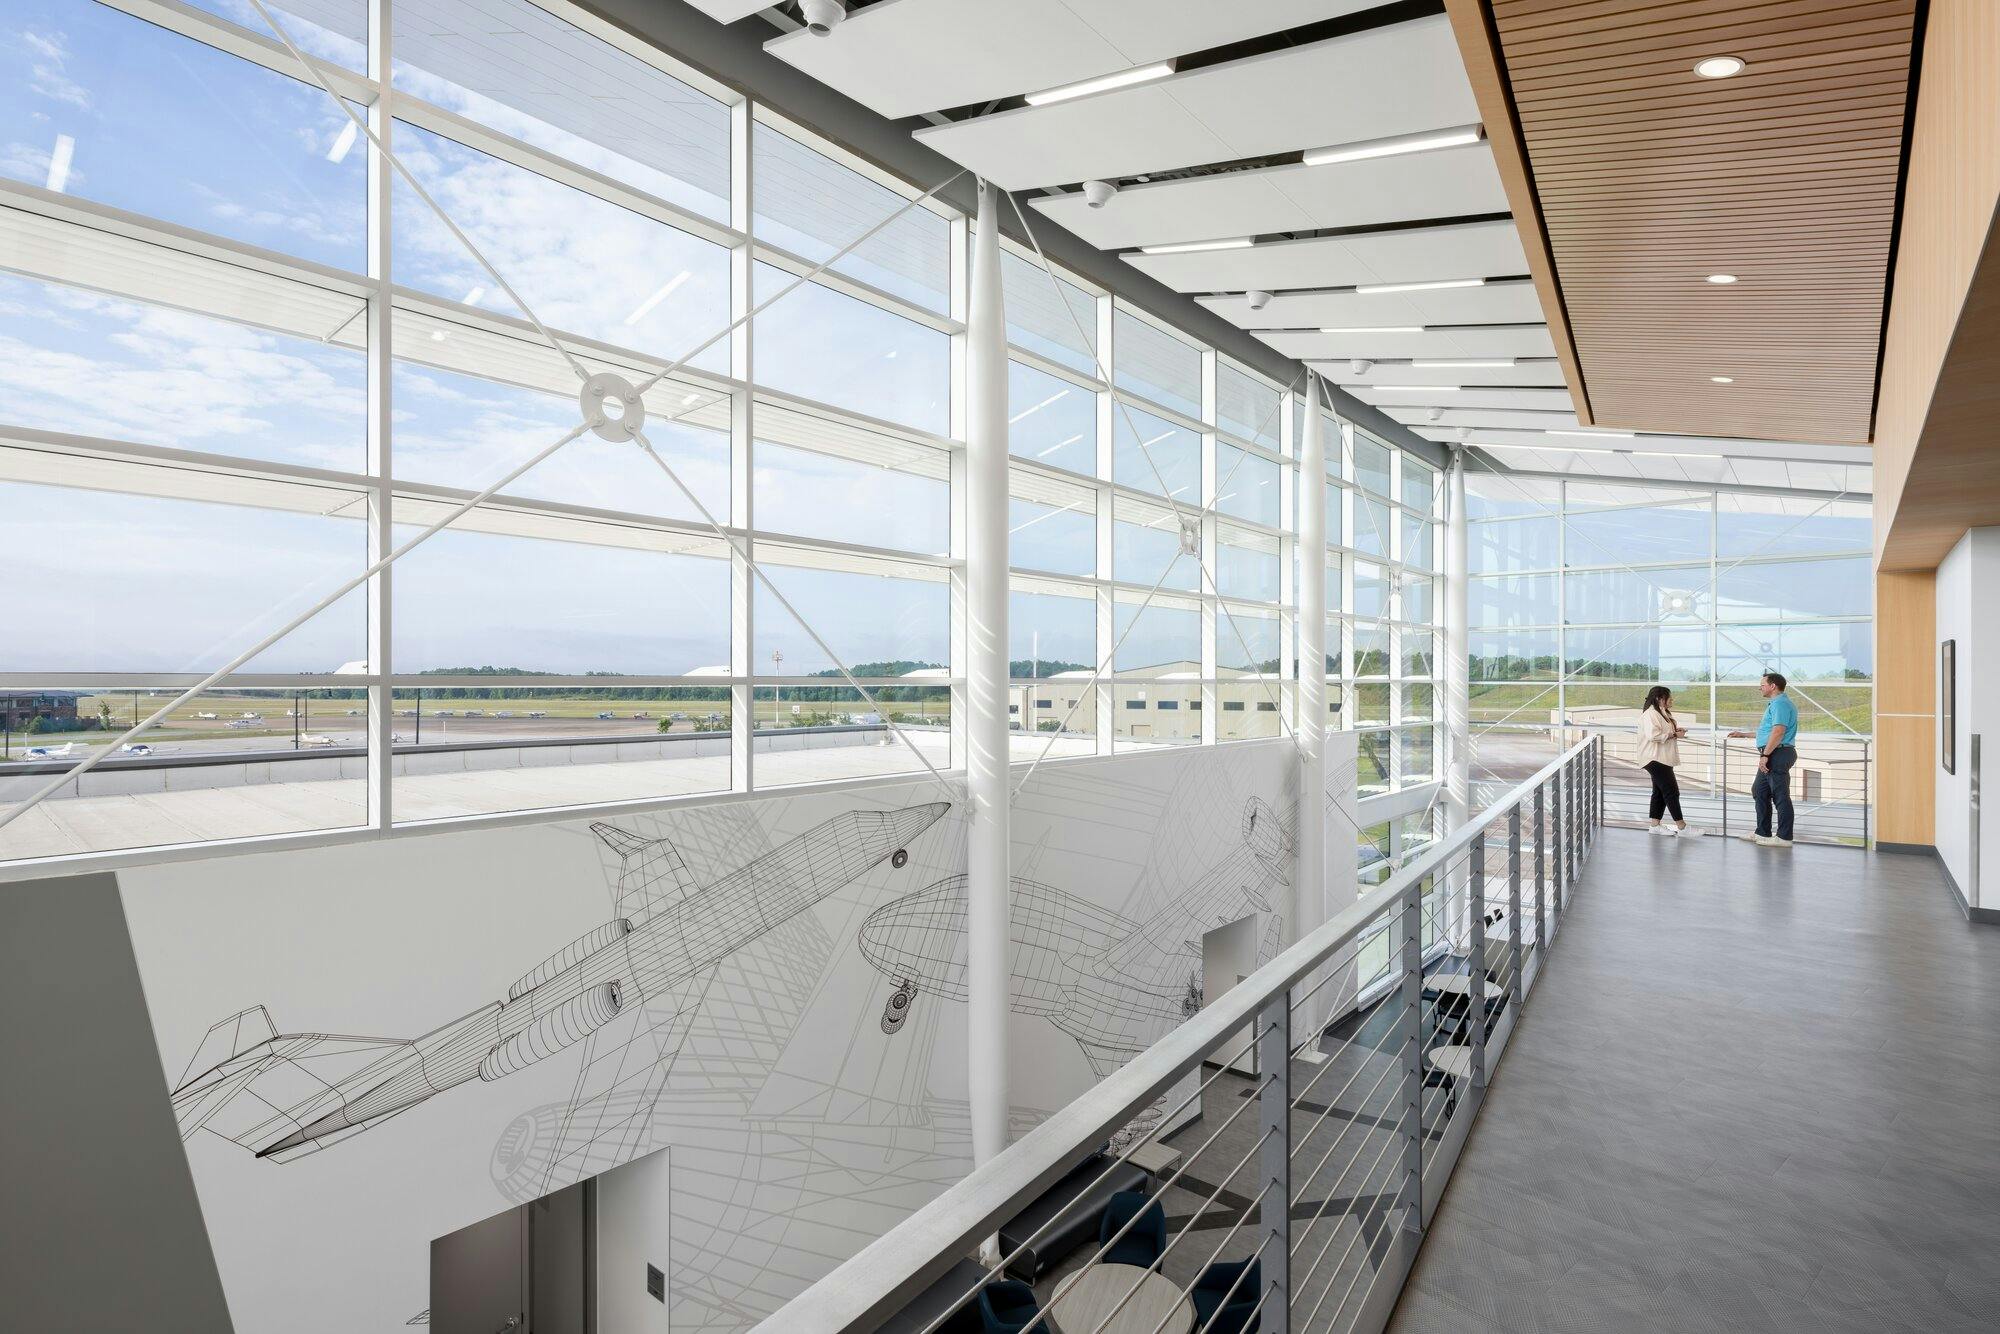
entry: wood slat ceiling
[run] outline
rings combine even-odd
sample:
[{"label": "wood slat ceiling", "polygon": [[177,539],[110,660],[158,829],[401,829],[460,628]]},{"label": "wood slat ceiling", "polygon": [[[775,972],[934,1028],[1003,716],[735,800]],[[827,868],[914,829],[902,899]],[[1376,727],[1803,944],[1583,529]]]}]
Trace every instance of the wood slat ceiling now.
[{"label": "wood slat ceiling", "polygon": [[[1591,416],[1605,426],[1691,434],[1852,443],[1870,440],[1918,0],[1492,0],[1490,12]],[[1714,81],[1692,73],[1697,60],[1724,54],[1748,62],[1741,75]],[[1733,286],[1705,282],[1711,272],[1738,275]]]}]

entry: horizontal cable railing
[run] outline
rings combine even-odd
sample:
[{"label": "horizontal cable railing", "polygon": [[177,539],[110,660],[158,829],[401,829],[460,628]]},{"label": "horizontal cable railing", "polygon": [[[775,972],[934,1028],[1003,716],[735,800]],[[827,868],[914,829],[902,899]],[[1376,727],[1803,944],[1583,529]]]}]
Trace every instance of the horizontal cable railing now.
[{"label": "horizontal cable railing", "polygon": [[[1561,748],[1587,736],[1605,739],[1604,824],[1635,827],[1651,824],[1651,781],[1637,757],[1637,727],[1572,721],[1565,723],[1479,723],[1472,723],[1474,794],[1505,792],[1515,776],[1542,763]],[[1866,848],[1871,833],[1872,739],[1867,736],[1808,732],[1797,738],[1796,760],[1789,774],[1789,794],[1795,810],[1795,841]],[[1696,725],[1679,742],[1680,763],[1675,769],[1685,821],[1707,835],[1750,835],[1756,828],[1754,785],[1758,771],[1758,749],[1753,740],[1728,738],[1728,729]]]},{"label": "horizontal cable railing", "polygon": [[1571,895],[1600,819],[1605,741],[1585,737],[1373,889],[765,1320],[756,1334],[944,1334],[989,1329],[1056,1334],[1243,1334],[1244,1330],[1365,1331],[1382,1329]]}]

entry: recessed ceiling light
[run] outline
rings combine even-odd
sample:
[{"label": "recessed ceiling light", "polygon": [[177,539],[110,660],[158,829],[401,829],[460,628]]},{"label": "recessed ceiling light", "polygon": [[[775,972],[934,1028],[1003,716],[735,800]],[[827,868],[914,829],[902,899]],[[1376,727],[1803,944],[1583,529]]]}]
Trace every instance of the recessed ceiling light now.
[{"label": "recessed ceiling light", "polygon": [[1474,125],[1441,131],[1421,132],[1307,151],[1303,156],[1303,165],[1316,166],[1355,160],[1391,156],[1475,143],[1482,137],[1481,126]]},{"label": "recessed ceiling light", "polygon": [[1730,384],[1734,382],[1733,377],[1723,376],[1710,376],[1711,382],[1718,384]]},{"label": "recessed ceiling light", "polygon": [[1158,255],[1246,248],[1253,244],[1253,237],[1238,237],[1229,239],[1144,246],[1139,249],[1141,254]]},{"label": "recessed ceiling light", "polygon": [[1059,87],[1026,94],[1025,101],[1032,106],[1040,106],[1085,96],[1095,93],[1152,81],[1170,76],[1176,71],[1173,61],[1164,61],[1137,67]]},{"label": "recessed ceiling light", "polygon": [[1354,290],[1361,294],[1382,294],[1403,292],[1437,290],[1483,286],[1487,280],[1482,277],[1462,279],[1357,285]]},{"label": "recessed ceiling light", "polygon": [[1735,284],[1738,280],[1736,275],[1725,273],[1715,273],[1707,276],[1706,281],[1711,284],[1722,285]]},{"label": "recessed ceiling light", "polygon": [[1375,326],[1371,327],[1322,327],[1318,332],[1328,335],[1406,334],[1420,334],[1425,331],[1423,326]]},{"label": "recessed ceiling light", "polygon": [[1693,67],[1695,73],[1700,77],[1710,79],[1719,79],[1731,77],[1741,72],[1746,66],[1746,62],[1735,56],[1715,56],[1701,59]]}]

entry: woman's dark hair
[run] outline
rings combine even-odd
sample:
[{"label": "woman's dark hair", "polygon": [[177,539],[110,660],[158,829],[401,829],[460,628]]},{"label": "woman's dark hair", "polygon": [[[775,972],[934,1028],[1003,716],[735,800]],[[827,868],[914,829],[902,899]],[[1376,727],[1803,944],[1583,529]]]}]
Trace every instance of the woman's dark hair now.
[{"label": "woman's dark hair", "polygon": [[1672,693],[1667,687],[1657,685],[1649,689],[1641,710],[1650,709],[1664,714],[1669,711],[1665,702],[1670,699]]}]

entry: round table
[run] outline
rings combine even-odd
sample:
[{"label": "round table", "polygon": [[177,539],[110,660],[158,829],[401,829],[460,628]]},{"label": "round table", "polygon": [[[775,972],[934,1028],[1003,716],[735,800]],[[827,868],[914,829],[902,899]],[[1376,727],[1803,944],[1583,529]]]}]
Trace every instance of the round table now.
[{"label": "round table", "polygon": [[[1177,1285],[1157,1272],[1128,1265],[1099,1263],[1060,1283],[1047,1312],[1061,1334],[1154,1334],[1192,1334],[1195,1313]],[[1116,1308],[1117,1313],[1105,1319]]]}]

